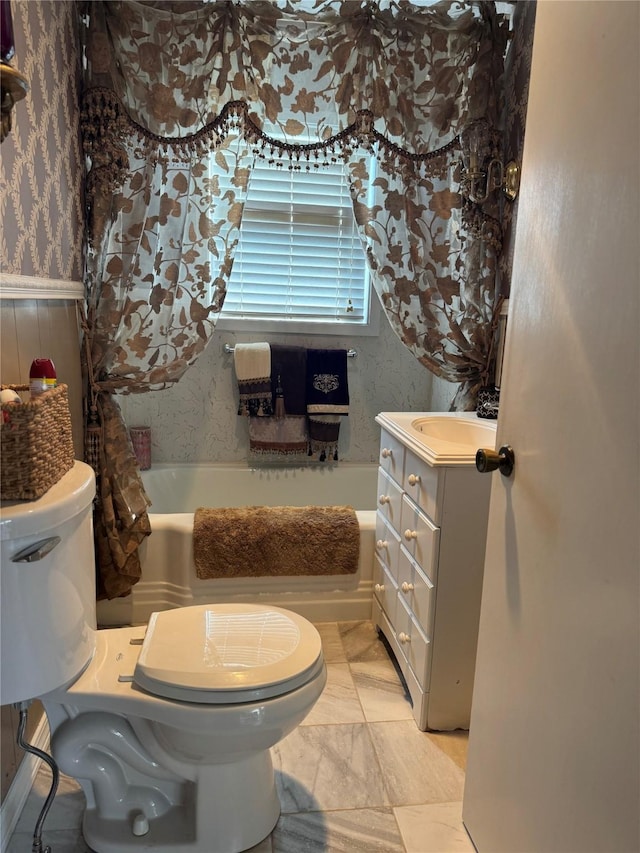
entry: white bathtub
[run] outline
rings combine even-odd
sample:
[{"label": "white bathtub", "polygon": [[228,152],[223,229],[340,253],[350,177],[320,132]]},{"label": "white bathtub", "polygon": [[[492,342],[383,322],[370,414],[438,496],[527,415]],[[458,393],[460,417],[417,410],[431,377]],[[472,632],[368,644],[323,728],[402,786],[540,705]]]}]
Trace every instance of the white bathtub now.
[{"label": "white bathtub", "polygon": [[[150,517],[152,533],[141,546],[142,578],[126,598],[98,602],[98,623],[104,626],[145,623],[154,611],[195,604],[235,601],[269,603],[288,608],[314,621],[346,621],[370,618],[372,602],[372,573],[374,558],[375,512],[377,466],[342,463],[333,466],[287,467],[247,467],[243,465],[157,465],[141,474],[151,502]],[[196,508],[253,505],[285,505],[300,506],[349,504],[356,510],[360,527],[360,557],[358,571],[349,576],[275,577],[201,580],[197,579],[192,550],[193,514]]]}]

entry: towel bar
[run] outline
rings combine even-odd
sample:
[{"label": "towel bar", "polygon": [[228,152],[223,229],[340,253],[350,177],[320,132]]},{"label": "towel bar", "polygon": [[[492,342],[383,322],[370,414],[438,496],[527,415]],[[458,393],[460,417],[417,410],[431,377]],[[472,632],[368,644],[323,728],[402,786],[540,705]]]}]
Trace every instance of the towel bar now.
[{"label": "towel bar", "polygon": [[[226,354],[234,354],[234,347],[227,343],[225,343],[223,349]],[[357,356],[357,350],[353,349],[347,349],[347,357],[353,358]]]}]

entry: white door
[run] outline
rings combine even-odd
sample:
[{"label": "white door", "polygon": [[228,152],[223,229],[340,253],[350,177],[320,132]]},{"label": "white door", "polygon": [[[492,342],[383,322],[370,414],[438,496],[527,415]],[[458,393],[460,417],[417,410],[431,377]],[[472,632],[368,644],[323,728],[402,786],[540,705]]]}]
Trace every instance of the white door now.
[{"label": "white door", "polygon": [[640,142],[638,129],[640,4],[636,2],[568,2],[546,0],[538,3],[505,368],[498,425],[498,444],[512,444],[516,468],[511,479],[493,472],[489,532],[463,814],[464,822],[479,853],[636,853],[640,848],[639,577],[640,573],[639,426]]}]

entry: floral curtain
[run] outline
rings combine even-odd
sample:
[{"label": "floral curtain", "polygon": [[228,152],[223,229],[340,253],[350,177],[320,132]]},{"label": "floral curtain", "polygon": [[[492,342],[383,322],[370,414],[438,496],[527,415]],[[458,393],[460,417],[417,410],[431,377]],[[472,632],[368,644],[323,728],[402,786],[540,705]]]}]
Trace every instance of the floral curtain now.
[{"label": "floral curtain", "polygon": [[[460,384],[454,408],[474,408],[477,388],[487,380],[496,296],[496,268],[501,246],[498,199],[492,196],[482,205],[470,202],[462,165],[467,160],[472,130],[478,142],[480,163],[499,153],[504,57],[508,36],[508,23],[495,12],[494,3],[441,2],[421,9],[406,3],[317,2],[313,12],[306,15],[292,8],[275,23],[275,36],[262,66],[251,116],[267,135],[289,139],[290,149],[266,144],[269,157],[286,167],[313,168],[329,155],[347,162],[356,219],[371,269],[372,280],[393,330],[422,364],[437,375]],[[320,139],[320,145],[301,145],[301,137],[308,141]]]},{"label": "floral curtain", "polygon": [[88,437],[109,432],[109,451],[95,452],[102,519],[95,529],[110,545],[98,544],[99,568],[108,549],[112,567],[101,573],[101,596],[125,595],[140,574],[135,549],[149,531],[144,491],[132,471],[132,452],[114,395],[163,388],[178,380],[207,344],[223,302],[254,157],[266,158],[275,168],[318,169],[339,158],[348,165],[355,213],[377,292],[397,334],[427,368],[451,381],[464,382],[462,406],[469,406],[488,363],[500,227],[492,204],[474,205],[467,199],[461,160],[470,128],[481,126],[488,154],[496,145],[506,26],[490,2],[441,2],[421,9],[406,2],[385,3],[289,0],[274,2],[181,2],[107,0],[87,4],[84,10],[86,71],[82,127],[87,166],[87,317]]},{"label": "floral curtain", "polygon": [[[139,546],[150,531],[146,496],[136,468],[132,447],[114,394],[163,389],[178,380],[207,344],[223,301],[239,226],[252,155],[247,141],[234,128],[232,111],[203,112],[215,51],[209,63],[182,46],[181,18],[174,19],[170,12],[127,3],[90,3],[85,11],[87,72],[82,113],[83,143],[89,166],[87,178],[87,308],[85,342],[87,386],[87,454],[96,469],[98,488],[95,522],[99,598],[126,595],[140,576]],[[167,94],[167,68],[172,83],[189,87],[179,108]],[[187,31],[193,33],[198,20],[187,14]]]}]

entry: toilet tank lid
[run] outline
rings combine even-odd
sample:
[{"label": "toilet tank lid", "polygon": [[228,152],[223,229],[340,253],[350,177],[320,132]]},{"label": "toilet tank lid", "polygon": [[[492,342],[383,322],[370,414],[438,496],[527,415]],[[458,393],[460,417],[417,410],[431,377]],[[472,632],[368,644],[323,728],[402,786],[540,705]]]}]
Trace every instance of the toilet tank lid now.
[{"label": "toilet tank lid", "polygon": [[313,676],[319,664],[323,665],[320,635],[312,624],[297,614],[275,606],[225,603],[191,606],[152,614],[134,673],[134,681],[141,687],[157,695],[189,701],[224,704],[231,702],[252,701],[279,695],[304,683]]},{"label": "toilet tank lid", "polygon": [[16,539],[26,536],[32,536],[34,531],[43,532],[56,528],[91,505],[95,494],[95,476],[92,468],[85,463],[75,460],[73,467],[39,499],[31,501],[0,501],[0,540]]}]

